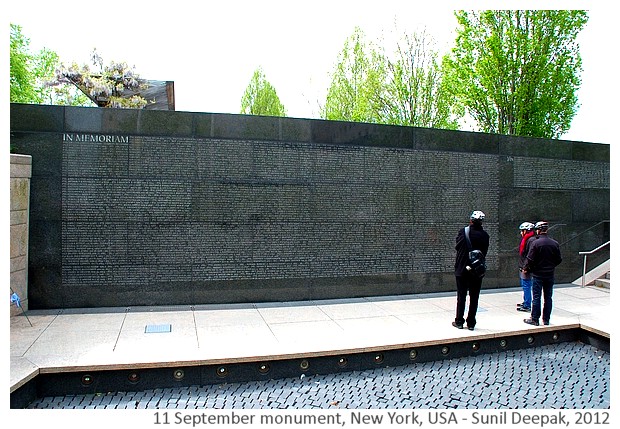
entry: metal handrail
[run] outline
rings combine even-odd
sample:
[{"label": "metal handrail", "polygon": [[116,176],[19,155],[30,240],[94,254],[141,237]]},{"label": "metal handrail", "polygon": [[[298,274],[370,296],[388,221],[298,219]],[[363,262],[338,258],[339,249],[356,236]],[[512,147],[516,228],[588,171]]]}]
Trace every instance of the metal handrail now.
[{"label": "metal handrail", "polygon": [[[600,221],[594,225],[587,228],[583,230],[580,230],[577,234],[565,241],[561,241],[557,236],[553,236],[559,243],[562,249],[568,243],[577,239],[584,235],[586,233],[594,229],[603,224],[611,222],[608,220]],[[507,253],[517,251],[519,248],[518,244],[510,249],[501,249],[499,252]],[[550,225],[548,231],[552,231],[557,228],[564,226],[567,226],[567,224],[562,223],[560,224],[556,224]]]},{"label": "metal handrail", "polygon": [[598,251],[610,244],[610,241],[607,241],[607,242],[590,251],[579,252],[579,255],[583,255],[584,256],[584,260],[582,278],[582,288],[585,287],[585,276],[586,272],[587,256],[593,254]]},{"label": "metal handrail", "polygon": [[[560,243],[561,247],[572,241],[580,237],[584,234],[601,225],[606,223],[610,223],[610,221],[608,220],[603,220],[588,228],[581,231],[576,235],[570,238],[564,242]],[[554,227],[553,225],[548,229],[550,230]]]}]

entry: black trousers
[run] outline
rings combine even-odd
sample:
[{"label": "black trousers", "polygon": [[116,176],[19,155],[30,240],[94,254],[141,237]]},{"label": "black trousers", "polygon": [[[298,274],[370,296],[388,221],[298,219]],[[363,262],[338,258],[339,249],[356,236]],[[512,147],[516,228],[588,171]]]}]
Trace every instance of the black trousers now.
[{"label": "black trousers", "polygon": [[[482,278],[468,275],[461,276],[456,276],[457,294],[457,301],[455,322],[461,325],[466,322],[468,327],[474,327],[476,324],[476,317],[482,282]],[[464,315],[465,309],[468,293],[469,295],[469,304],[467,317],[465,320]]]}]

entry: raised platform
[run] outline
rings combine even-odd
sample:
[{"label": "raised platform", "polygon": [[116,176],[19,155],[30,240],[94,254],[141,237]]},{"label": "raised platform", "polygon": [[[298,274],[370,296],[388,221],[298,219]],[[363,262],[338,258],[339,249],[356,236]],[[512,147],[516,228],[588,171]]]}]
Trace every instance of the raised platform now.
[{"label": "raised platform", "polygon": [[20,408],[37,396],[89,393],[117,388],[138,390],[179,384],[220,383],[261,378],[274,378],[307,372],[345,371],[375,365],[396,365],[408,361],[442,359],[465,354],[486,353],[508,348],[537,346],[555,341],[575,341],[589,336],[609,341],[612,320],[609,289],[556,284],[551,325],[535,327],[522,323],[528,313],[516,312],[516,304],[521,301],[521,289],[486,290],[481,296],[478,323],[474,331],[458,330],[451,326],[456,300],[454,293],[300,302],[164,307],[115,308],[32,311],[11,318],[10,387],[12,408]]}]

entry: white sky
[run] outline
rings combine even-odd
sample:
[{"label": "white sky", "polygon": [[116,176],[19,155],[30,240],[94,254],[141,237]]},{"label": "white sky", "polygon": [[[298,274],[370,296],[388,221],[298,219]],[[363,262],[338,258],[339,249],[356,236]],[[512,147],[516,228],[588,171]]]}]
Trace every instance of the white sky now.
[{"label": "white sky", "polygon": [[[106,3],[69,0],[58,2],[24,0],[13,3],[9,12],[10,22],[21,26],[33,53],[45,47],[58,53],[62,62],[88,63],[91,51],[96,48],[107,65],[111,60],[128,62],[145,79],[174,81],[176,111],[239,113],[241,97],[255,69],[261,65],[268,80],[275,88],[290,117],[319,118],[319,104],[324,102],[330,75],[345,41],[357,25],[365,32],[369,41],[376,41],[382,35],[394,34],[395,19],[398,23],[397,35],[423,29],[436,39],[439,47],[451,47],[456,22],[452,10],[472,7],[471,2],[434,1],[432,6],[419,6],[420,2],[400,0],[353,1],[317,0],[304,2],[271,0],[255,1],[242,0],[196,1],[178,0],[174,2],[131,1]],[[611,143],[616,133],[609,125],[614,123],[611,96],[615,88],[609,54],[605,48],[618,36],[616,17],[606,5],[590,8],[590,22],[580,35],[584,71],[582,86],[578,94],[581,107],[564,139]],[[517,7],[578,8],[587,9],[592,2],[566,1],[520,1]],[[509,8],[513,2],[477,1],[477,8]]]}]

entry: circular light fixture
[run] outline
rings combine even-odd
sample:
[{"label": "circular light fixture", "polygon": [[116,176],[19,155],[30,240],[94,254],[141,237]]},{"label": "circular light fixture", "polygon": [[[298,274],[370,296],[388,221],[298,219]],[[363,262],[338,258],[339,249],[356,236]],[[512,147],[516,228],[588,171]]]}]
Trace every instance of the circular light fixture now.
[{"label": "circular light fixture", "polygon": [[225,377],[227,376],[229,372],[226,366],[221,366],[217,368],[216,373],[219,377]]},{"label": "circular light fixture", "polygon": [[411,360],[415,360],[416,359],[418,354],[417,350],[414,349],[409,352],[409,357]]},{"label": "circular light fixture", "polygon": [[338,361],[338,366],[342,368],[347,366],[348,364],[348,359],[345,357],[340,357]]},{"label": "circular light fixture", "polygon": [[87,374],[83,374],[85,375],[82,375],[81,380],[82,385],[87,386],[92,384],[94,380],[94,379],[91,375]]},{"label": "circular light fixture", "polygon": [[480,349],[480,344],[476,342],[472,344],[472,349],[475,351],[479,351]]},{"label": "circular light fixture", "polygon": [[384,360],[384,355],[381,353],[377,353],[374,358],[374,362],[377,364],[381,364]]},{"label": "circular light fixture", "polygon": [[131,383],[137,383],[140,379],[140,377],[138,373],[136,372],[132,372],[128,374],[128,381]]},{"label": "circular light fixture", "polygon": [[555,332],[553,335],[553,340],[557,341],[559,338],[559,333]]},{"label": "circular light fixture", "polygon": [[507,347],[507,341],[505,339],[501,339],[503,340],[500,340],[500,347],[505,348]]},{"label": "circular light fixture", "polygon": [[300,369],[304,371],[308,370],[309,366],[309,361],[305,359],[300,362]]},{"label": "circular light fixture", "polygon": [[183,379],[184,377],[184,370],[180,369],[176,369],[173,373],[173,375],[174,379],[178,381]]},{"label": "circular light fixture", "polygon": [[450,348],[447,346],[443,346],[441,352],[443,355],[447,355],[450,351]]},{"label": "circular light fixture", "polygon": [[267,374],[269,372],[270,368],[270,367],[268,364],[264,363],[262,364],[260,364],[258,368],[259,373],[263,374]]},{"label": "circular light fixture", "polygon": [[527,340],[528,344],[533,344],[535,340],[533,336],[528,336]]}]

